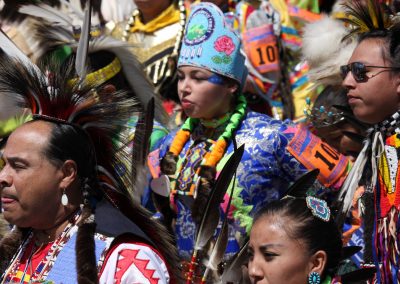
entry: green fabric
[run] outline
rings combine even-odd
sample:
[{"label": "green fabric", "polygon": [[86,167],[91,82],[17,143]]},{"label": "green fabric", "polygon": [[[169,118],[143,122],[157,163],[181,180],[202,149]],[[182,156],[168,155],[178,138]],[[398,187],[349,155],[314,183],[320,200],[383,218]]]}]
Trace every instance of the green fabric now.
[{"label": "green fabric", "polygon": [[153,129],[152,133],[150,137],[150,152],[154,151],[155,150],[154,148],[158,141],[159,141],[168,134],[168,130],[164,128],[160,127],[158,127],[154,126]]},{"label": "green fabric", "polygon": [[71,47],[66,45],[62,45],[53,51],[50,56],[54,58],[61,63],[65,62],[68,57],[73,53],[73,51]]}]

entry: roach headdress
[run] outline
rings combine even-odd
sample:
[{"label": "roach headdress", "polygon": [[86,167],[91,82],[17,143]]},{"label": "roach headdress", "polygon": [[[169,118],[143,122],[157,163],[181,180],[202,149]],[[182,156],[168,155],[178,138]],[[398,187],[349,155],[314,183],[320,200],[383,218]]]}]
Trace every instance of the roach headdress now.
[{"label": "roach headdress", "polygon": [[[161,104],[161,98],[156,95],[153,87],[143,71],[142,67],[136,58],[129,49],[129,44],[106,35],[99,25],[92,25],[90,28],[90,36],[88,42],[89,71],[86,75],[85,79],[89,82],[96,81],[99,83],[104,83],[121,75],[125,78],[118,81],[124,80],[123,87],[129,89],[139,101],[144,110],[151,98],[155,97],[155,117],[159,122],[163,123],[167,121],[167,116]],[[62,61],[69,57],[79,57],[78,49],[79,45],[78,41],[83,36],[84,30],[76,27],[76,22],[80,24],[84,21],[83,14],[78,7],[64,1],[62,2],[67,6],[66,10],[70,13],[64,13],[45,4],[29,5],[21,6],[19,12],[32,16],[42,18],[44,21],[37,22],[33,27],[35,33],[34,37],[37,42],[38,49],[35,52],[35,57],[42,58],[52,53],[57,55]],[[100,23],[101,19],[94,15],[94,19],[91,23]],[[112,83],[119,85],[115,80]],[[77,60],[84,64],[82,60]]]},{"label": "roach headdress", "polygon": [[354,1],[347,1],[344,6],[346,13],[346,17],[340,19],[351,26],[350,32],[346,35],[345,39],[354,35],[361,34],[374,31],[386,31],[390,29],[393,25],[393,15],[390,9],[379,1],[375,0],[369,0],[365,1],[358,0]]},{"label": "roach headdress", "polygon": [[[0,58],[0,93],[17,98],[23,108],[30,109],[34,119],[45,120],[52,122],[58,125],[65,124],[84,131],[87,135],[93,147],[95,154],[95,173],[97,181],[94,188],[87,181],[82,181],[84,200],[86,186],[91,187],[89,193],[98,190],[132,222],[138,225],[164,257],[173,280],[177,276],[176,251],[171,244],[170,238],[163,227],[157,222],[151,218],[151,214],[134,201],[133,181],[123,179],[119,173],[120,166],[127,163],[131,164],[131,157],[120,149],[128,140],[126,136],[127,122],[133,113],[142,111],[142,107],[137,99],[128,92],[122,91],[115,91],[95,80],[89,81],[85,80],[87,73],[87,67],[79,60],[65,64],[52,60],[47,60],[40,67],[32,63],[7,37],[4,33],[0,33],[0,48],[4,51]],[[96,224],[83,222],[78,229],[76,253],[77,251],[78,283],[98,283],[97,276],[97,267],[94,261],[93,237]],[[80,42],[77,49],[77,57],[84,60],[87,52],[90,22],[90,4],[85,13],[85,19]],[[82,221],[91,215],[92,203],[85,203],[82,214]],[[6,259],[0,261],[0,267],[4,263],[10,260]],[[0,242],[0,252],[3,246]],[[99,227],[102,220],[99,220]]]}]

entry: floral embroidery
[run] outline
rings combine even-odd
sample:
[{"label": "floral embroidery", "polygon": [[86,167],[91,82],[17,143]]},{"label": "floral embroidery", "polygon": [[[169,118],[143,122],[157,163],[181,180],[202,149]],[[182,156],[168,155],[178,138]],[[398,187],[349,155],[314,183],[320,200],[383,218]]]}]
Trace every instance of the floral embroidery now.
[{"label": "floral embroidery", "polygon": [[228,56],[232,54],[232,53],[235,49],[235,45],[233,42],[233,40],[229,37],[225,35],[218,37],[217,39],[214,43],[214,48],[219,52],[223,52]]},{"label": "floral embroidery", "polygon": [[211,58],[214,63],[219,64],[223,63],[225,64],[229,64],[232,62],[232,58],[230,56],[235,49],[236,47],[233,41],[230,37],[229,37],[225,35],[218,37],[216,41],[214,43],[214,47],[218,52],[222,52],[225,54],[221,56],[216,55]]}]

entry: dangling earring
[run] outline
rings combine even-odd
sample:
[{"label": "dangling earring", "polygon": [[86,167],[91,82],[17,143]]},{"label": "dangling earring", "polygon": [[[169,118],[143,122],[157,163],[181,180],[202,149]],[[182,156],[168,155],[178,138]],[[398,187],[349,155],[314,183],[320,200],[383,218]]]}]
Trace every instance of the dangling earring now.
[{"label": "dangling earring", "polygon": [[319,284],[321,283],[321,279],[319,273],[317,272],[311,272],[309,275],[308,279],[308,283],[311,284]]},{"label": "dangling earring", "polygon": [[61,199],[61,203],[63,206],[67,206],[68,204],[68,196],[66,195],[66,191],[64,187],[63,192]]}]

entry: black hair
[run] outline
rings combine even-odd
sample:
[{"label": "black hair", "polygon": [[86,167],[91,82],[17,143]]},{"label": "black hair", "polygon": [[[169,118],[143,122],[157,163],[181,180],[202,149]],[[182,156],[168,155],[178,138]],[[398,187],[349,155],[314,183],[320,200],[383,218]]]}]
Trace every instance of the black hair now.
[{"label": "black hair", "polygon": [[45,155],[54,165],[59,166],[67,160],[73,160],[77,165],[77,173],[80,178],[92,178],[96,172],[96,158],[94,148],[88,135],[81,127],[73,125],[60,123],[51,123],[52,128],[47,146],[44,150]]},{"label": "black hair", "polygon": [[326,87],[325,87],[323,91],[319,94],[314,103],[314,108],[318,108],[321,106],[323,106],[328,109],[335,105],[337,105],[345,107],[350,107],[348,103],[348,101],[346,93],[347,92],[345,88],[341,86],[338,86],[330,85]]},{"label": "black hair", "polygon": [[392,67],[397,67],[391,72],[400,72],[400,23],[395,23],[390,29],[382,30],[374,30],[360,34],[358,38],[359,43],[366,40],[376,40],[381,42],[382,54],[383,59],[389,62]]},{"label": "black hair", "polygon": [[341,235],[332,217],[328,222],[326,222],[313,215],[311,210],[307,206],[305,199],[301,198],[288,197],[281,200],[272,202],[258,211],[254,218],[253,225],[262,218],[268,216],[277,217],[283,220],[284,229],[290,238],[298,240],[302,240],[310,254],[311,255],[320,250],[326,252],[327,256],[327,263],[324,272],[322,276],[334,274],[341,259],[342,244]]}]

